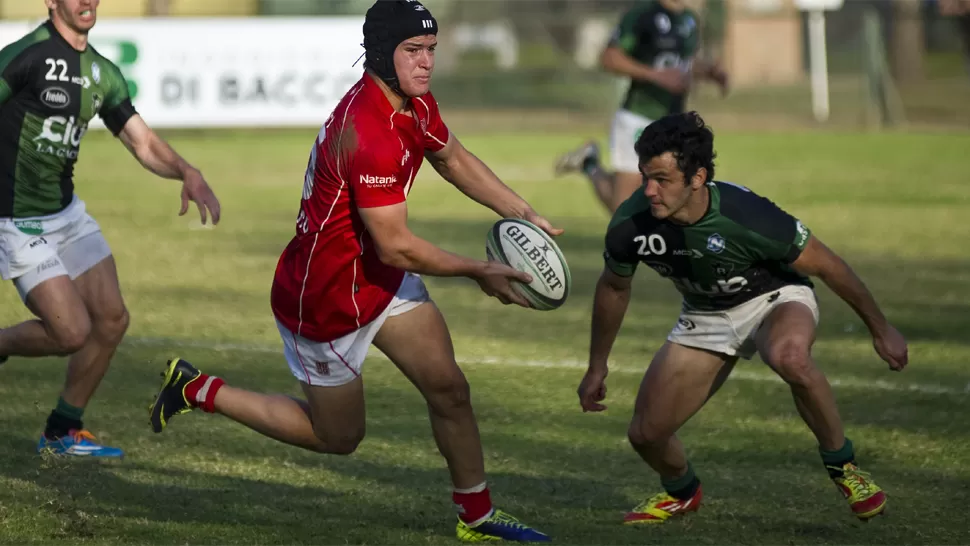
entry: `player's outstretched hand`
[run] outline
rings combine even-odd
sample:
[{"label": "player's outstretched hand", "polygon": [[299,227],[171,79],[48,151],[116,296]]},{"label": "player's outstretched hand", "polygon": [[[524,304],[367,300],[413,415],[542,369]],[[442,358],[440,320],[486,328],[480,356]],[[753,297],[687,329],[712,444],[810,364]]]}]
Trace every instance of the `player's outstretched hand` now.
[{"label": "player's outstretched hand", "polygon": [[534,211],[535,210],[531,210],[524,215],[523,219],[535,225],[540,228],[552,237],[560,236],[565,231],[560,228],[554,228],[549,221]]},{"label": "player's outstretched hand", "polygon": [[512,303],[531,309],[531,304],[512,288],[511,281],[519,281],[527,284],[532,282],[532,277],[528,274],[496,261],[488,261],[482,276],[476,279],[485,294],[495,297],[505,305]]},{"label": "player's outstretched hand", "polygon": [[583,378],[577,391],[579,398],[580,404],[584,412],[598,412],[607,409],[606,405],[599,403],[605,399],[607,390],[605,380],[608,373],[608,369],[593,368],[589,368]]},{"label": "player's outstretched hand", "polygon": [[186,175],[183,181],[183,186],[181,196],[181,208],[178,216],[184,216],[189,208],[189,202],[192,201],[198,206],[202,224],[206,225],[208,213],[211,215],[213,225],[218,224],[220,218],[221,210],[220,203],[200,172],[192,168]]},{"label": "player's outstretched hand", "polygon": [[900,332],[890,325],[888,325],[885,331],[873,336],[873,345],[878,355],[889,364],[890,369],[896,371],[900,371],[905,368],[908,363],[908,347],[905,339]]}]

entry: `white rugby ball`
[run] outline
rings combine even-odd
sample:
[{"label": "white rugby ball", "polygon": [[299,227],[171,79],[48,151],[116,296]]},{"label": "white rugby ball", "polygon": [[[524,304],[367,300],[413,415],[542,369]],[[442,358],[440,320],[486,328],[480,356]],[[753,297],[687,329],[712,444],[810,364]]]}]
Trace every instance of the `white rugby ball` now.
[{"label": "white rugby ball", "polygon": [[571,285],[571,277],[568,265],[560,249],[548,234],[530,222],[520,219],[507,218],[497,221],[489,231],[486,240],[486,253],[489,260],[499,261],[515,269],[529,273],[533,280],[528,284],[514,281],[511,286],[537,310],[551,310],[562,306],[568,297]]}]

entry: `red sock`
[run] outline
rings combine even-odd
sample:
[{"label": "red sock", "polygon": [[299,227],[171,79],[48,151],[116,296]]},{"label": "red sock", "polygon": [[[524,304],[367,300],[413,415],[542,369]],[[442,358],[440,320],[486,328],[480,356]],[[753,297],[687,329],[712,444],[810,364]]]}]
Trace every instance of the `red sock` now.
[{"label": "red sock", "polygon": [[215,398],[218,391],[226,383],[218,377],[201,374],[198,378],[186,385],[184,392],[185,396],[190,403],[206,412],[211,413],[215,413]]},{"label": "red sock", "polygon": [[453,500],[458,510],[460,519],[467,524],[476,524],[480,521],[490,516],[492,512],[492,505],[489,490],[485,482],[478,486],[468,489],[455,489],[453,493]]}]

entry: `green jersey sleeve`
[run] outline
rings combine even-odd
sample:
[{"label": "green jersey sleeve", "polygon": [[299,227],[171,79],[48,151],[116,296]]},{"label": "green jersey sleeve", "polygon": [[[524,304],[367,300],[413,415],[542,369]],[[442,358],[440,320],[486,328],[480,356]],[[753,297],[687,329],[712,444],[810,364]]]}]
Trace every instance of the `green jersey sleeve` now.
[{"label": "green jersey sleeve", "polygon": [[122,131],[127,121],[137,113],[131,101],[127,82],[120,70],[113,63],[109,63],[106,72],[108,91],[104,99],[104,103],[99,114],[108,129],[116,136]]},{"label": "green jersey sleeve", "polygon": [[5,46],[0,52],[0,106],[28,85],[30,65],[28,58],[23,51],[33,43],[23,40]]},{"label": "green jersey sleeve", "polygon": [[641,31],[639,22],[642,14],[645,8],[641,5],[628,10],[622,17],[608,43],[609,47],[618,47],[628,54],[633,55],[639,44]]}]

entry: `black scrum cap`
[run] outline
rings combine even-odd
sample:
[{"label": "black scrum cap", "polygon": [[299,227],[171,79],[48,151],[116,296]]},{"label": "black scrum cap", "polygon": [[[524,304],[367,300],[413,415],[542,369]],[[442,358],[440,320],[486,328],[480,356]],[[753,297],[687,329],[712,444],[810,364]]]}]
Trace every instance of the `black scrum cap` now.
[{"label": "black scrum cap", "polygon": [[366,13],[363,29],[365,56],[365,65],[397,93],[403,95],[394,66],[393,54],[398,45],[405,40],[421,35],[437,34],[438,28],[437,22],[428,10],[417,0],[377,0]]}]

